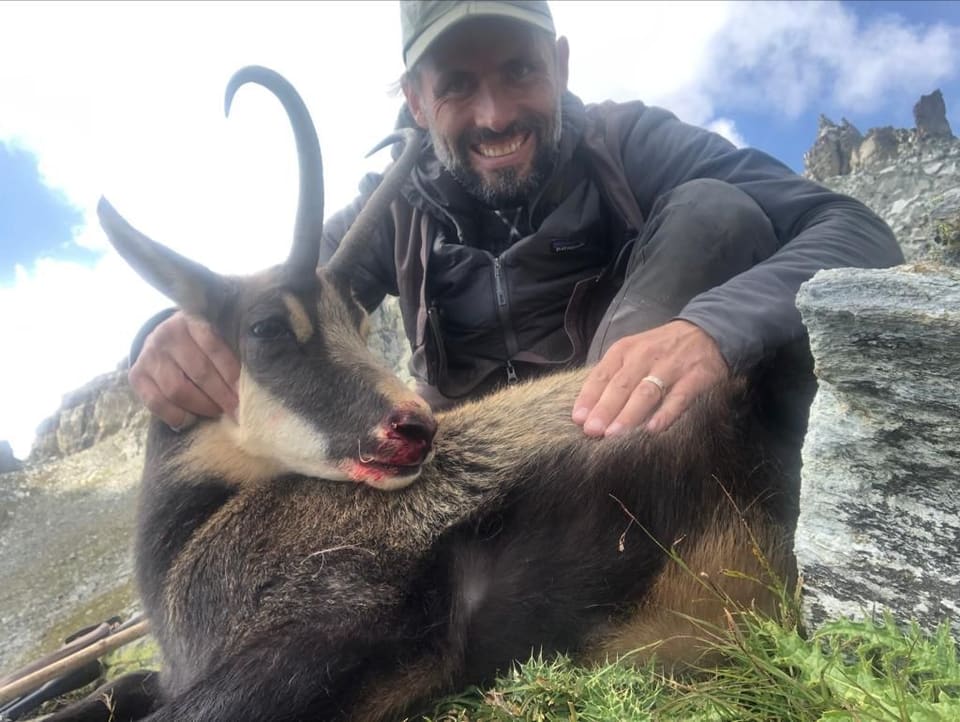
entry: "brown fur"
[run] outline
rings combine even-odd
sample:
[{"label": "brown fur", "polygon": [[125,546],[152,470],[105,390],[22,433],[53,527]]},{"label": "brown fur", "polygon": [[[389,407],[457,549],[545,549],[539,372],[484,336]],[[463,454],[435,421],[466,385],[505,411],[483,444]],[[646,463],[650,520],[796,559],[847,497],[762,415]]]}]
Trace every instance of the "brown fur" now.
[{"label": "brown fur", "polygon": [[[588,439],[570,419],[570,409],[586,371],[580,370],[542,379],[441,414],[434,457],[415,484],[390,494],[320,481],[251,481],[217,510],[187,542],[167,573],[158,636],[177,671],[168,681],[171,693],[184,690],[225,654],[270,637],[288,624],[323,629],[323,620],[311,621],[318,603],[336,610],[336,645],[381,629],[389,639],[398,602],[450,529],[505,505],[510,495],[532,483],[544,506],[557,505],[572,494],[589,499],[609,517],[605,555],[619,542],[628,554],[649,541],[648,532],[635,518],[645,513],[642,507],[622,508],[619,500],[589,490],[613,470],[637,464],[636,485],[655,483],[672,513],[681,514],[657,544],[676,548],[689,569],[666,560],[666,552],[658,552],[647,562],[661,568],[628,610],[598,625],[572,653],[587,662],[619,656],[648,645],[648,652],[632,655],[638,662],[653,652],[668,666],[698,662],[706,632],[686,616],[723,627],[727,610],[737,604],[775,611],[776,598],[765,587],[769,571],[786,580],[791,570],[785,531],[764,512],[764,487],[729,498],[712,471],[726,475],[755,464],[709,458],[720,449],[735,449],[722,434],[709,446],[701,441],[718,413],[743,391],[737,383],[714,391],[667,432],[651,437],[640,431],[611,439]],[[469,649],[452,637],[440,649],[375,661],[352,690],[345,719],[388,720],[417,701],[462,682],[463,664],[469,665]],[[707,521],[698,509],[670,501],[670,482],[701,473],[697,496],[714,509]],[[269,595],[251,606],[256,588],[269,583]],[[761,580],[761,584],[723,575],[731,569]],[[656,460],[655,478],[644,478],[650,460]],[[452,612],[451,619],[469,621],[471,613]],[[581,549],[585,561],[601,550]],[[557,462],[572,455],[576,465]]]},{"label": "brown fur", "polygon": [[304,308],[296,298],[289,294],[283,294],[283,300],[289,312],[290,324],[299,342],[304,343],[308,341],[314,332],[313,326]]},{"label": "brown fur", "polygon": [[731,501],[730,506],[716,510],[714,520],[699,539],[678,540],[671,552],[678,557],[670,559],[635,612],[624,625],[595,639],[583,661],[589,663],[605,662],[624,657],[639,665],[654,657],[664,667],[677,671],[722,662],[712,652],[711,644],[720,641],[731,620],[742,610],[756,610],[771,617],[779,616],[781,597],[778,585],[788,588],[793,584],[793,561],[780,530],[760,515],[739,514]]}]

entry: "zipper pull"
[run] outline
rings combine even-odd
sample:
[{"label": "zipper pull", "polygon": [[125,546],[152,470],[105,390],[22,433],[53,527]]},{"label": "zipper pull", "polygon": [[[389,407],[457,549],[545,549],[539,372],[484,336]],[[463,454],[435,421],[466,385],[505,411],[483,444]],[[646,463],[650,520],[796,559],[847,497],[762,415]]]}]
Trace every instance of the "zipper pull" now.
[{"label": "zipper pull", "polygon": [[518,376],[515,369],[510,360],[506,361],[507,378],[508,384],[516,383],[518,380]]}]

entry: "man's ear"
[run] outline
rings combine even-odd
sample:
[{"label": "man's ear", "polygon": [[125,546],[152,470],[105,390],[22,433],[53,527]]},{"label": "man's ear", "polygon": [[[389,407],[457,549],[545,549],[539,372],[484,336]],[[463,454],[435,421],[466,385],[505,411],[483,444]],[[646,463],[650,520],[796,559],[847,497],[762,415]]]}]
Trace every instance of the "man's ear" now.
[{"label": "man's ear", "polygon": [[410,71],[403,76],[401,83],[401,87],[409,109],[416,123],[423,129],[429,129],[426,120],[423,108],[423,104],[418,86],[419,80]]},{"label": "man's ear", "polygon": [[561,36],[557,38],[556,45],[557,75],[561,90],[566,91],[569,72],[569,44],[566,37]]}]

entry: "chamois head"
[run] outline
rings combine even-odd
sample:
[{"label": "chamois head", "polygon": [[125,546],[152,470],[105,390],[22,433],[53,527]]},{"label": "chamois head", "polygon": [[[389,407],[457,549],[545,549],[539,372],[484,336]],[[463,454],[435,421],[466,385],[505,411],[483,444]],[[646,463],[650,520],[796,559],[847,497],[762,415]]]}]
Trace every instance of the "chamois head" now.
[{"label": "chamois head", "polygon": [[362,249],[377,216],[383,214],[415,162],[420,143],[414,134],[406,136],[406,148],[342,241],[338,252],[324,268],[317,268],[323,222],[322,156],[314,127],[303,100],[286,80],[267,68],[252,66],[239,70],[228,83],[225,107],[227,115],[236,89],[248,82],[260,84],[277,96],[288,114],[296,141],[300,176],[299,201],[292,249],[285,263],[248,277],[223,277],[151,240],[128,224],[104,198],[97,207],[100,221],[114,247],[144,279],[175,302],[186,313],[207,320],[233,349],[241,364],[238,423],[226,418],[202,422],[193,433],[215,433],[219,447],[253,461],[272,475],[295,473],[328,479],[361,481],[382,489],[400,488],[414,480],[430,453],[436,424],[427,404],[373,358],[364,344],[366,313],[353,297],[343,272]]}]

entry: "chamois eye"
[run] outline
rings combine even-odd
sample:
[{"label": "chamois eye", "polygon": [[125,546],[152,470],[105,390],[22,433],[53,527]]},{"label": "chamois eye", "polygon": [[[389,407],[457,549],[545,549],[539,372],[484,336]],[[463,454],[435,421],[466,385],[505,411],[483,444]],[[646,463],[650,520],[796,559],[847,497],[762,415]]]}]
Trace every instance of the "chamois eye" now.
[{"label": "chamois eye", "polygon": [[293,333],[286,321],[278,318],[270,318],[254,323],[250,328],[250,333],[253,337],[264,340],[274,340],[287,337],[292,337]]}]

